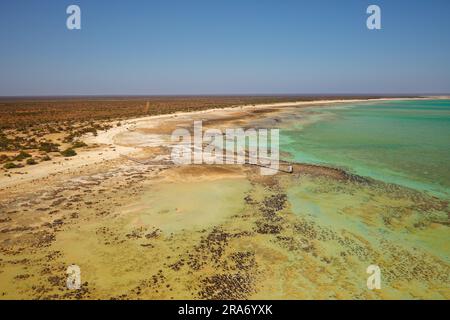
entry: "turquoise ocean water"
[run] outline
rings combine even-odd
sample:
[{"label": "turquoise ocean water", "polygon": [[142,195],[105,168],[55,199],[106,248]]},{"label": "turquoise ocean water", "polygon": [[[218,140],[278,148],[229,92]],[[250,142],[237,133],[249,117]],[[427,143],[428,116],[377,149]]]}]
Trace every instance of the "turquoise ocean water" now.
[{"label": "turquoise ocean water", "polygon": [[291,159],[298,162],[319,164],[342,168],[353,173],[413,188],[446,198],[450,196],[450,100],[405,100],[342,105],[322,108],[309,108],[307,117],[292,118],[281,131],[280,144],[281,151],[288,152]]}]

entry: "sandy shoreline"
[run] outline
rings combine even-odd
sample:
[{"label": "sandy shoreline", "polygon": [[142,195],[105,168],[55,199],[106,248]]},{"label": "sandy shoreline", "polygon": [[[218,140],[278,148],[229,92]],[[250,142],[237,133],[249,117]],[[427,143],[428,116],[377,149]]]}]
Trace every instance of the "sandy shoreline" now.
[{"label": "sandy shoreline", "polygon": [[[35,183],[44,178],[61,173],[75,173],[77,169],[86,166],[98,165],[105,161],[117,159],[123,156],[132,154],[134,152],[139,151],[139,147],[131,147],[118,144],[114,138],[128,131],[132,131],[138,128],[151,128],[160,124],[164,121],[175,120],[185,121],[193,119],[200,116],[213,116],[226,117],[228,114],[239,111],[246,111],[261,110],[273,108],[294,107],[303,107],[323,105],[333,105],[345,103],[372,102],[403,100],[415,100],[434,99],[434,97],[425,97],[423,98],[393,98],[359,99],[326,100],[308,101],[300,101],[273,103],[267,104],[244,105],[222,108],[214,108],[206,110],[189,112],[179,112],[171,114],[134,118],[123,121],[121,127],[114,127],[106,131],[101,132],[96,136],[89,135],[85,136],[81,139],[90,145],[96,147],[80,152],[76,157],[70,158],[59,158],[51,163],[42,163],[24,168],[10,170],[12,176],[0,176],[0,189],[8,189],[12,187],[18,187],[25,183]],[[164,141],[156,141],[156,144],[164,145]]]}]

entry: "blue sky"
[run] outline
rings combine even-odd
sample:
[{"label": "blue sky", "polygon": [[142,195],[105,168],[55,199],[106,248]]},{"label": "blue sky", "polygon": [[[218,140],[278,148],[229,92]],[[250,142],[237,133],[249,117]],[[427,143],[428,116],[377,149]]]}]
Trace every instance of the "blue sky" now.
[{"label": "blue sky", "polygon": [[[289,0],[141,0],[120,1],[112,0],[69,1],[63,0],[1,0],[0,5],[0,96],[23,95],[78,95],[201,94],[360,93],[450,93],[450,0],[344,0],[317,0],[313,1]],[[71,31],[66,28],[66,7],[71,4],[80,5],[82,13],[82,30]],[[380,5],[382,12],[382,30],[371,31],[366,28],[366,8],[371,4]]]}]

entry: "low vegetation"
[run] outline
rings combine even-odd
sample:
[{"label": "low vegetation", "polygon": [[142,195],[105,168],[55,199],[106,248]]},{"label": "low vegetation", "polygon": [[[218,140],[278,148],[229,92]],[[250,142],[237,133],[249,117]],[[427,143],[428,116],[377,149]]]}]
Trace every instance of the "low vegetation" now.
[{"label": "low vegetation", "polygon": [[3,167],[6,169],[10,169],[23,167],[23,165],[14,163],[15,162],[10,162],[6,163]]},{"label": "low vegetation", "polygon": [[58,152],[60,151],[59,148],[60,145],[56,143],[46,142],[41,142],[39,148],[40,151],[49,152]]},{"label": "low vegetation", "polygon": [[61,156],[62,155],[65,157],[72,157],[77,155],[76,151],[71,148],[67,149],[61,152]]},{"label": "low vegetation", "polygon": [[36,160],[32,158],[30,158],[26,160],[26,164],[29,165],[33,165],[37,164]]},{"label": "low vegetation", "polygon": [[72,143],[72,148],[79,148],[86,147],[87,145],[87,144],[81,141],[76,141]]},{"label": "low vegetation", "polygon": [[32,156],[28,153],[23,151],[19,151],[21,152],[14,158],[14,160],[19,161],[23,160],[27,158],[31,158]]}]

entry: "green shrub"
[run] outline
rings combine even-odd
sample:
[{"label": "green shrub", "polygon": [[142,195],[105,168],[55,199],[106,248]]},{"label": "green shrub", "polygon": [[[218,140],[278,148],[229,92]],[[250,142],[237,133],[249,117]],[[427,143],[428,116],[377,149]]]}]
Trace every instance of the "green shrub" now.
[{"label": "green shrub", "polygon": [[77,148],[86,147],[87,145],[87,144],[81,141],[76,141],[72,144],[72,148]]},{"label": "green shrub", "polygon": [[65,157],[71,157],[77,155],[76,151],[70,148],[68,149],[67,149],[61,152],[61,154]]},{"label": "green shrub", "polygon": [[6,163],[3,167],[6,169],[10,169],[16,168],[20,167],[18,166],[14,163],[12,162],[8,162],[10,163]]},{"label": "green shrub", "polygon": [[42,157],[41,160],[42,161],[49,161],[52,159],[47,155],[46,155]]},{"label": "green shrub", "polygon": [[21,151],[14,159],[14,160],[19,161],[23,160],[27,158],[30,158],[31,156],[31,155],[23,151]]},{"label": "green shrub", "polygon": [[49,152],[59,152],[59,144],[57,144],[49,142],[41,142],[39,148],[40,151]]},{"label": "green shrub", "polygon": [[13,141],[5,136],[4,134],[0,134],[0,150],[8,150],[9,147],[12,143],[13,145]]},{"label": "green shrub", "polygon": [[28,158],[30,159],[27,159],[26,163],[29,165],[34,165],[38,163],[32,158]]}]

